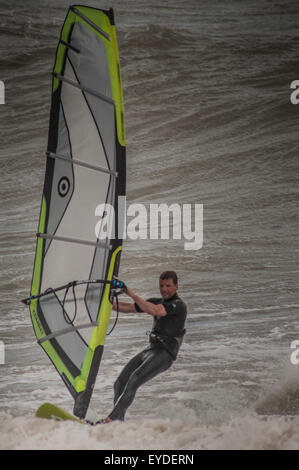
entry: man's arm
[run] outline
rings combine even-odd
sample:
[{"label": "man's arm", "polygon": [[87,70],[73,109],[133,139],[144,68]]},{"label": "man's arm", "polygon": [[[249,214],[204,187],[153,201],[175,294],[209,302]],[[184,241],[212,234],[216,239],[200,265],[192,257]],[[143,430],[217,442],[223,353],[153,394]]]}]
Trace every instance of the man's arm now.
[{"label": "man's arm", "polygon": [[[131,297],[134,302],[139,306],[142,311],[150,315],[155,316],[165,316],[167,313],[163,305],[161,304],[156,305],[152,303],[147,301],[135,294],[132,290],[127,287],[124,293]],[[134,310],[136,313],[135,305],[133,304],[126,304],[128,305],[132,305],[134,306]]]},{"label": "man's arm", "polygon": [[135,303],[122,302],[118,302],[118,306],[117,303],[114,299],[113,304],[113,310],[117,310],[118,307],[118,311],[124,313],[136,313]]}]

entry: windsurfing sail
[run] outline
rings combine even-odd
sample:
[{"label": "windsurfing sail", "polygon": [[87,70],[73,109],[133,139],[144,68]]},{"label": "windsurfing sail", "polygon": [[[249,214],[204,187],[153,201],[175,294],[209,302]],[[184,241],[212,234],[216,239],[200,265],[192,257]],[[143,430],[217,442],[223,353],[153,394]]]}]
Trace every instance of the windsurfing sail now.
[{"label": "windsurfing sail", "polygon": [[[82,419],[86,415],[101,360],[112,308],[111,289],[116,286],[115,278],[118,274],[122,241],[117,230],[123,215],[118,213],[118,196],[125,196],[125,144],[124,111],[119,59],[113,10],[108,11],[84,6],[74,5],[69,8],[62,29],[57,49],[52,81],[52,93],[45,179],[41,207],[31,290],[29,301],[31,318],[38,342],[50,358],[75,400],[74,414]],[[110,238],[102,236],[111,221],[106,219],[113,216],[116,227]],[[98,219],[95,215],[98,206],[104,207],[101,221],[96,234],[95,226]],[[105,206],[113,207],[114,211],[105,212]]]}]

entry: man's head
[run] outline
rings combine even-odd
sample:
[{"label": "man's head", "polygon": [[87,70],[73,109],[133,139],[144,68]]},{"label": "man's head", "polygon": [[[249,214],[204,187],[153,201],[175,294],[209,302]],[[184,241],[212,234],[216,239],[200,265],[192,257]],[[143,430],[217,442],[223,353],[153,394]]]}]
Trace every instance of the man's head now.
[{"label": "man's head", "polygon": [[178,288],[178,281],[176,273],[173,271],[164,271],[160,276],[160,292],[163,299],[165,300],[170,298],[177,292]]}]

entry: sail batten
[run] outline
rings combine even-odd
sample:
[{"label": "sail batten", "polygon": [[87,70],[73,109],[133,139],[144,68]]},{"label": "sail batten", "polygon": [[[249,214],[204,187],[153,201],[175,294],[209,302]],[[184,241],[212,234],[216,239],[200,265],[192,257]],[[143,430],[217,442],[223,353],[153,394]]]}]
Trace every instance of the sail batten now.
[{"label": "sail batten", "polygon": [[[113,279],[118,273],[122,242],[120,238],[110,238],[106,231],[108,225],[114,222],[111,217],[115,217],[115,223],[122,223],[123,214],[119,213],[118,198],[125,195],[125,137],[123,99],[118,50],[113,12],[74,4],[67,12],[58,43],[52,77],[52,92],[46,169],[37,237],[36,251],[30,296],[26,300],[30,307],[30,313],[37,340],[52,362],[74,399],[74,413],[82,419],[86,414],[101,360],[112,307],[112,297]],[[95,209],[100,205],[111,205],[115,210],[98,222]],[[72,281],[83,278],[84,282]]]},{"label": "sail batten", "polygon": [[83,86],[78,83],[74,82],[73,80],[69,78],[56,73],[53,73],[54,77],[61,81],[63,81],[70,85],[80,89],[85,92],[90,94],[114,106],[115,106],[115,102],[113,100],[106,96],[100,93],[95,90]]},{"label": "sail batten", "polygon": [[98,326],[100,324],[97,322],[91,322],[89,323],[82,324],[80,325],[67,327],[63,329],[58,331],[54,331],[54,332],[38,340],[38,343],[40,344],[42,343],[58,336],[72,332],[76,330],[77,331],[81,329],[90,328]]},{"label": "sail batten", "polygon": [[72,45],[68,43],[62,39],[60,39],[60,43],[67,47],[71,49],[75,52],[79,54],[80,54],[80,50]]},{"label": "sail batten", "polygon": [[77,7],[72,6],[70,9],[78,16],[81,18],[93,28],[97,31],[106,39],[110,41],[110,36],[87,17],[76,8]]},{"label": "sail batten", "polygon": [[105,168],[100,167],[95,165],[92,165],[82,161],[73,158],[71,159],[66,156],[55,154],[50,152],[46,152],[47,156],[54,158],[63,160],[69,162],[70,164],[74,164],[78,165],[97,171],[101,172],[106,173],[116,178],[118,175],[118,173]]},{"label": "sail batten", "polygon": [[77,239],[69,237],[61,237],[50,234],[44,233],[37,233],[36,235],[41,238],[51,240],[55,240],[63,242],[72,243],[90,246],[99,247],[110,250],[112,249],[112,245],[99,241],[92,242],[87,240]]}]

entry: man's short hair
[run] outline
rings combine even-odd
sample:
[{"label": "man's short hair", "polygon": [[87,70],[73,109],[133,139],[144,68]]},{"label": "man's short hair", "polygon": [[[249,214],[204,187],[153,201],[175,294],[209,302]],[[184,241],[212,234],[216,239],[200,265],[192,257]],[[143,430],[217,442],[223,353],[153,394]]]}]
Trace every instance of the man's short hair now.
[{"label": "man's short hair", "polygon": [[174,284],[178,284],[178,280],[176,272],[172,271],[164,271],[160,276],[160,280],[172,279]]}]

